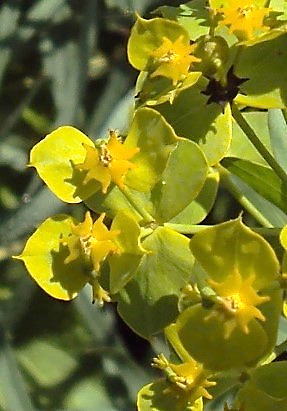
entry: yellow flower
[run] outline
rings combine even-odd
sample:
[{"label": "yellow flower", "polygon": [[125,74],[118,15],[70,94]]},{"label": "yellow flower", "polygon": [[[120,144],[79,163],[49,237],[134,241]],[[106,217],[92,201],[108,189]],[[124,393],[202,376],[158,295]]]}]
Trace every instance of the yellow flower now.
[{"label": "yellow flower", "polygon": [[89,211],[87,212],[84,221],[81,223],[72,225],[72,234],[62,239],[61,242],[69,248],[69,255],[65,258],[65,263],[68,263],[78,258],[83,253],[91,259],[94,271],[98,272],[100,267],[100,263],[105,259],[110,252],[119,252],[118,248],[114,242],[114,240],[119,233],[118,229],[110,232],[103,222],[105,215],[103,212],[100,216],[94,223]]},{"label": "yellow flower", "polygon": [[128,148],[119,141],[116,131],[110,131],[110,135],[108,141],[101,144],[100,147],[95,147],[87,145],[84,145],[86,152],[86,156],[84,162],[76,165],[75,167],[80,170],[86,172],[86,175],[83,181],[83,184],[87,184],[90,180],[96,180],[101,184],[103,193],[106,193],[108,188],[112,182],[116,184],[120,187],[124,187],[123,178],[127,171],[131,169],[134,169],[138,166],[129,161],[139,150],[138,148]]},{"label": "yellow flower", "polygon": [[259,296],[256,290],[252,287],[255,277],[251,276],[244,280],[236,268],[234,274],[230,275],[223,282],[218,283],[210,279],[209,283],[215,291],[217,293],[219,305],[214,309],[210,315],[205,318],[208,319],[220,314],[224,321],[224,329],[225,333],[224,337],[227,339],[238,325],[241,330],[248,335],[249,331],[248,325],[254,318],[265,322],[265,318],[262,312],[255,307],[270,300],[268,296]]},{"label": "yellow flower", "polygon": [[216,383],[211,381],[207,381],[207,376],[201,364],[192,359],[187,362],[179,364],[173,364],[168,361],[163,354],[158,355],[160,356],[154,358],[152,364],[153,367],[158,368],[163,371],[167,379],[172,383],[178,388],[184,392],[192,396],[192,401],[194,401],[200,397],[204,397],[208,399],[213,399],[206,389],[206,387],[210,387],[216,385]]},{"label": "yellow flower", "polygon": [[157,67],[155,71],[151,75],[151,77],[162,76],[166,77],[171,79],[174,85],[179,81],[184,79],[187,75],[191,64],[201,60],[190,54],[194,51],[195,45],[190,45],[188,41],[184,41],[183,36],[179,36],[173,43],[169,38],[163,37],[162,45],[150,54],[154,59],[154,63]]},{"label": "yellow flower", "polygon": [[229,7],[222,7],[217,10],[222,16],[222,20],[220,22],[221,25],[225,25],[229,27],[230,31],[234,33],[240,40],[246,40],[252,38],[255,29],[267,30],[267,28],[264,24],[264,17],[269,14],[271,9],[269,8],[260,7],[253,3],[252,0],[245,0],[241,1],[237,0],[229,0]]}]

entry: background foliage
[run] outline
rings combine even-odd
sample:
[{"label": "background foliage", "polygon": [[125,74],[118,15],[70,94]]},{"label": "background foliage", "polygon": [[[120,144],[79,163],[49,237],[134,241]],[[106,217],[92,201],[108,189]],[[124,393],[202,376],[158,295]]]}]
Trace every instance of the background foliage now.
[{"label": "background foliage", "polygon": [[[56,302],[43,293],[27,275],[23,265],[11,260],[10,256],[21,251],[24,240],[44,218],[70,208],[58,200],[41,182],[33,170],[26,168],[29,149],[57,125],[69,124],[80,128],[93,139],[105,136],[109,128],[116,128],[124,132],[127,126],[132,105],[136,72],[129,67],[126,58],[126,43],[136,12],[148,16],[149,11],[160,5],[177,2],[146,0],[36,0],[5,0],[0,7],[0,168],[0,369],[0,409],[17,411],[38,409],[133,410],[137,391],[153,378],[154,371],[148,366],[153,354],[164,350],[160,339],[155,339],[149,344],[132,333],[115,314],[115,308],[111,305],[101,310],[91,305],[90,294],[84,290],[76,301],[70,303]],[[216,223],[237,215],[240,209],[225,192],[221,191],[208,222]],[[68,211],[81,216],[83,209],[80,205]]]}]

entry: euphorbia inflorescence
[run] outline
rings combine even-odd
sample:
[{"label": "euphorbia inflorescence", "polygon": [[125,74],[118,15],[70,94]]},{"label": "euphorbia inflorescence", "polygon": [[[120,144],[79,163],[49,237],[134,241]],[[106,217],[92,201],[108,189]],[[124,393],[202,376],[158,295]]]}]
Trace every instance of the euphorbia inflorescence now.
[{"label": "euphorbia inflorescence", "polygon": [[[31,236],[20,256],[34,280],[51,296],[63,300],[74,299],[87,283],[92,286],[94,300],[100,305],[112,301],[118,304],[118,311],[125,322],[138,334],[150,340],[157,333],[164,332],[173,350],[170,360],[160,354],[151,364],[163,372],[164,378],[143,386],[138,395],[139,411],[202,411],[206,401],[218,396],[213,378],[220,383],[226,372],[232,373],[230,387],[238,391],[234,407],[245,407],[249,384],[239,378],[243,370],[253,375],[259,398],[267,385],[254,378],[266,361],[266,376],[274,372],[268,361],[273,358],[282,306],[282,290],[286,273],[286,255],[280,277],[278,256],[266,239],[243,223],[242,217],[209,227],[199,225],[208,215],[214,205],[219,184],[223,184],[262,226],[274,233],[286,218],[285,190],[287,178],[284,162],[280,156],[284,141],[276,148],[278,131],[267,141],[267,123],[271,132],[273,123],[267,115],[267,109],[287,109],[286,9],[275,2],[251,1],[221,0],[201,0],[176,7],[159,7],[158,12],[161,16],[147,20],[138,16],[128,43],[128,58],[133,67],[140,71],[136,89],[136,107],[130,118],[130,125],[123,135],[113,129],[106,133],[108,138],[95,141],[74,127],[63,126],[50,133],[31,150],[30,163],[55,195],[67,203],[81,203],[88,209],[82,222],[62,213],[45,220]],[[259,195],[277,207],[269,214]],[[259,199],[242,184],[241,179],[256,191]],[[281,235],[281,244],[286,251],[285,230]],[[242,131],[256,148],[248,143]]]},{"label": "euphorbia inflorescence", "polygon": [[188,41],[184,41],[183,36],[179,36],[173,43],[168,37],[163,37],[163,41],[160,47],[156,49],[151,52],[151,56],[153,59],[153,63],[156,68],[155,71],[152,72],[151,77],[161,76],[169,78],[172,80],[173,85],[176,85],[179,81],[184,79],[187,75],[192,64],[199,61],[201,60],[192,55],[196,46],[190,45]]},{"label": "euphorbia inflorescence", "polygon": [[110,131],[109,139],[105,142],[101,142],[100,146],[93,147],[85,144],[86,154],[85,159],[83,163],[77,164],[75,165],[76,169],[86,172],[83,182],[85,186],[89,181],[94,180],[98,181],[101,185],[102,192],[105,194],[108,188],[112,182],[123,188],[123,177],[129,169],[134,169],[138,166],[129,161],[139,150],[138,148],[127,148],[120,142],[118,134],[114,131]]},{"label": "euphorbia inflorescence", "polygon": [[241,1],[237,0],[229,0],[227,4],[217,10],[221,17],[220,24],[228,26],[231,32],[233,32],[240,40],[244,40],[252,38],[256,29],[259,29],[264,31],[268,30],[268,27],[264,25],[264,18],[270,13],[271,9],[263,6],[258,6],[255,1],[251,0],[245,0]]}]

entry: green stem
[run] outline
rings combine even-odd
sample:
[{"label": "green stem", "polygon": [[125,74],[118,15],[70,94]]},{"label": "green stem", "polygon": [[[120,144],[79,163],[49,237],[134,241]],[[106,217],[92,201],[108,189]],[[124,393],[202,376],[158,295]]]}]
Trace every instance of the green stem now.
[{"label": "green stem", "polygon": [[212,227],[212,225],[194,225],[182,224],[168,223],[164,223],[164,227],[166,227],[175,231],[182,234],[195,234],[207,228]]},{"label": "green stem", "polygon": [[148,224],[154,222],[154,219],[141,204],[139,204],[138,200],[134,197],[133,193],[125,186],[123,187],[119,187],[121,191],[126,198],[129,202],[142,218],[144,222]]},{"label": "green stem", "polygon": [[[214,225],[192,225],[182,224],[168,223],[164,223],[164,226],[182,234],[195,234],[213,226]],[[275,228],[271,227],[267,228],[263,227],[249,227],[255,232],[256,232],[261,235],[266,236],[277,236],[281,233],[281,228]]]},{"label": "green stem", "polygon": [[230,172],[220,165],[217,165],[217,168],[220,174],[220,180],[222,183],[230,192],[239,203],[258,221],[263,227],[272,228],[272,226],[270,223],[260,212],[241,192],[233,182],[230,177]]},{"label": "green stem", "polygon": [[239,126],[245,134],[256,149],[270,166],[281,180],[287,184],[287,175],[285,172],[266,148],[254,131],[250,126],[243,116],[241,112],[238,108],[234,102],[232,105],[232,113],[233,117]]}]

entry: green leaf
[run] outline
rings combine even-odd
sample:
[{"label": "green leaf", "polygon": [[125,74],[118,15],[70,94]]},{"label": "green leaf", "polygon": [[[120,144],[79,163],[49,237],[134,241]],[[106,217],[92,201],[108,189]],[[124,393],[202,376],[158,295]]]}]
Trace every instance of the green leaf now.
[{"label": "green leaf", "polygon": [[285,153],[287,152],[287,126],[285,118],[281,110],[277,109],[270,109],[268,112],[268,123],[270,135],[270,139],[273,153],[276,160],[283,169],[287,172],[287,161]]},{"label": "green leaf", "polygon": [[198,224],[207,216],[211,209],[214,203],[216,196],[218,187],[219,179],[219,173],[216,171],[210,171],[200,192],[196,198],[184,209],[178,214],[169,221],[169,223],[182,224]]},{"label": "green leaf", "polygon": [[174,99],[173,104],[165,103],[156,107],[171,125],[178,136],[187,138],[192,140],[198,144],[204,153],[207,159],[209,165],[214,165],[224,157],[229,148],[231,141],[232,133],[231,112],[228,104],[225,108],[224,113],[219,105],[214,103],[207,104],[208,97],[202,94],[202,92],[207,84],[205,81],[200,79],[195,85],[181,92],[179,96]]},{"label": "green leaf", "polygon": [[130,91],[131,82],[127,72],[120,67],[114,66],[108,78],[107,84],[104,90],[96,101],[94,109],[91,114],[87,128],[88,133],[94,141],[97,135],[102,138],[108,135],[108,131],[116,129],[120,131],[121,133],[126,131],[126,127],[130,119],[131,113],[133,106],[134,90]]},{"label": "green leaf", "polygon": [[178,389],[172,387],[171,383],[167,381],[162,379],[146,385],[139,391],[137,401],[137,406],[139,411],[203,411],[203,403],[201,397],[192,403],[188,400],[187,396],[183,394],[181,399]]},{"label": "green leaf", "polygon": [[252,371],[250,379],[246,382],[238,393],[236,400],[236,405],[244,404],[244,410],[249,411],[253,411],[257,409],[261,411],[284,411],[287,407],[287,399],[285,383],[287,376],[287,361],[281,361],[265,365]]},{"label": "green leaf", "polygon": [[107,390],[104,384],[102,375],[99,374],[94,377],[88,377],[81,379],[77,378],[75,382],[70,390],[64,400],[64,409],[69,410],[82,410],[80,409],[91,410],[96,408],[103,410],[114,411],[118,411],[113,405],[112,398],[110,394]]},{"label": "green leaf", "polygon": [[180,7],[162,6],[155,10],[160,13],[165,18],[176,21],[184,27],[187,31],[189,35],[191,40],[195,41],[199,36],[208,34],[210,25],[208,9],[207,8],[204,0],[193,0],[179,6]]},{"label": "green leaf", "polygon": [[25,372],[42,386],[47,387],[61,383],[65,379],[69,377],[72,372],[76,369],[77,365],[76,359],[72,357],[64,350],[44,340],[37,340],[33,340],[26,345],[21,347],[18,351],[17,354],[19,361]]},{"label": "green leaf", "polygon": [[154,200],[156,209],[156,220],[167,222],[184,210],[197,195],[202,188],[207,176],[208,166],[204,155],[198,145],[188,140],[183,139],[178,142],[176,147],[170,154],[167,164],[157,188],[155,188],[155,196]]},{"label": "green leaf", "polygon": [[182,36],[184,42],[189,42],[189,37],[187,32],[182,26],[175,22],[160,18],[157,18],[146,20],[138,16],[137,20],[131,31],[127,49],[129,61],[133,67],[139,70],[146,70],[150,60],[151,53],[162,45],[163,37],[167,38],[173,42]]},{"label": "green leaf", "polygon": [[239,177],[263,197],[280,208],[283,212],[287,213],[287,197],[286,184],[283,183],[271,168],[249,161],[233,158],[227,158],[222,161],[222,165],[232,173]]},{"label": "green leaf", "polygon": [[149,108],[143,108],[136,111],[125,143],[126,147],[139,147],[139,152],[133,158],[133,163],[137,165],[138,167],[128,172],[125,178],[126,185],[140,191],[149,192],[160,178],[162,173],[166,166],[167,160],[171,151],[178,139],[173,129],[157,111]]},{"label": "green leaf", "polygon": [[145,337],[149,337],[158,332],[175,319],[178,313],[177,303],[180,295],[182,286],[186,284],[190,277],[193,264],[193,259],[188,247],[188,239],[184,236],[166,228],[160,227],[144,240],[142,244],[145,249],[150,252],[143,256],[141,262],[132,279],[120,293],[119,296],[118,312],[127,324],[138,334]]},{"label": "green leaf", "polygon": [[75,173],[74,164],[78,164],[84,162],[86,154],[86,150],[83,144],[93,146],[93,142],[84,134],[80,131],[73,127],[68,126],[64,126],[58,128],[47,136],[32,148],[30,155],[30,165],[36,168],[39,175],[49,187],[53,193],[63,201],[71,203],[77,203],[81,202],[83,197],[76,195],[78,187],[82,180],[80,174]]},{"label": "green leaf", "polygon": [[235,68],[235,73],[239,78],[249,79],[241,85],[240,89],[245,95],[239,94],[235,99],[238,103],[252,107],[265,108],[282,108],[286,107],[287,99],[287,53],[286,46],[287,34],[284,34],[272,40],[259,43],[249,47],[243,48]]},{"label": "green leaf", "polygon": [[28,240],[22,254],[16,258],[23,260],[28,271],[32,277],[43,290],[53,297],[64,300],[70,300],[76,297],[78,293],[87,282],[86,267],[82,259],[77,259],[67,264],[63,262],[68,255],[68,251],[66,247],[61,245],[60,239],[70,234],[73,220],[70,216],[64,215],[57,215],[44,221]]}]

